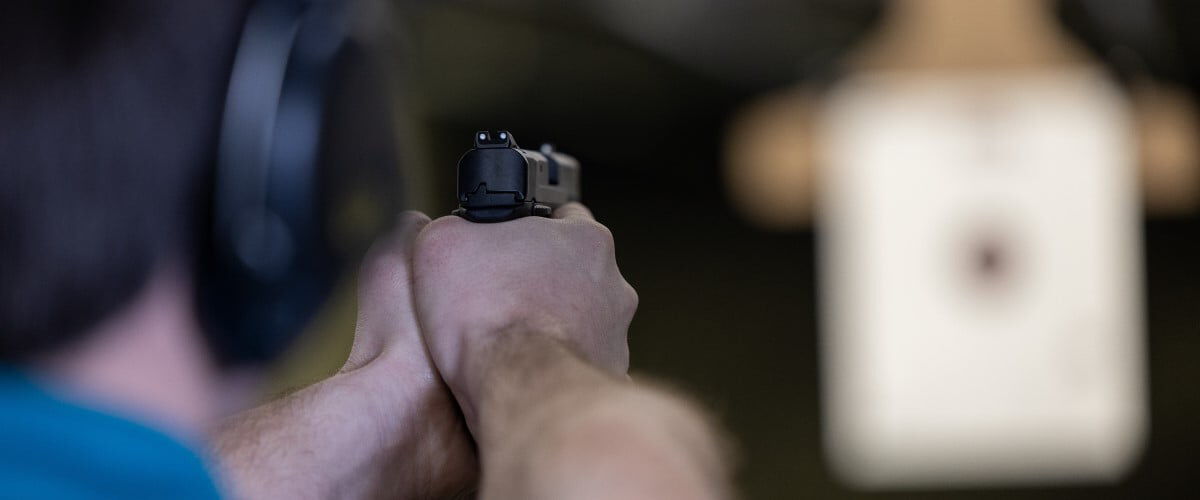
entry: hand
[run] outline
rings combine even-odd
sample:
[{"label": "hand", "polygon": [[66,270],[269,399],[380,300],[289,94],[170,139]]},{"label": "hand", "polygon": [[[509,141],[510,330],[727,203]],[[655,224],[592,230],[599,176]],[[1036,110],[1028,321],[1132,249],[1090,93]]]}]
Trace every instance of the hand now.
[{"label": "hand", "polygon": [[478,468],[472,442],[453,397],[434,368],[420,334],[413,306],[411,260],[414,240],[429,221],[428,217],[417,212],[407,212],[401,216],[397,229],[374,244],[365,259],[359,274],[359,309],[354,342],[348,359],[340,373],[358,377],[373,394],[376,407],[368,414],[395,445],[382,464],[377,497],[440,498],[455,494],[472,485]]},{"label": "hand", "polygon": [[454,216],[440,218],[424,228],[417,239],[413,255],[414,285],[418,315],[433,362],[457,399],[472,429],[476,429],[476,419],[481,397],[487,389],[487,372],[498,346],[523,336],[536,336],[539,342],[549,338],[562,343],[565,348],[610,374],[624,374],[628,368],[627,330],[637,305],[637,295],[618,270],[612,234],[581,205],[574,203],[560,207],[553,219],[528,217],[497,224],[476,224]]}]

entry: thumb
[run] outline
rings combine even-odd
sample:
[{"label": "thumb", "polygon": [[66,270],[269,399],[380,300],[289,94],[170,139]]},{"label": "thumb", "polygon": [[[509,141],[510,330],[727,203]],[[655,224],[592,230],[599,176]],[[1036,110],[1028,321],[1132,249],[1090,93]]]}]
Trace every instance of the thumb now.
[{"label": "thumb", "polygon": [[353,345],[348,359],[342,370],[349,371],[360,367],[380,355],[385,348],[408,349],[422,349],[418,327],[413,308],[411,260],[413,245],[418,234],[430,220],[428,216],[416,211],[406,211],[399,216],[395,228],[377,240],[368,251],[359,272],[358,281],[358,315]]}]

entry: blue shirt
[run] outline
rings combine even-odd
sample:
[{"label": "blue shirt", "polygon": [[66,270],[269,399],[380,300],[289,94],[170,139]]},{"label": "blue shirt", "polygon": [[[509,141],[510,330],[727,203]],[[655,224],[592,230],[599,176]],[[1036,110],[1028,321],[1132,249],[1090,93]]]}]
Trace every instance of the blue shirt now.
[{"label": "blue shirt", "polygon": [[28,377],[10,367],[0,366],[0,499],[122,499],[126,498],[215,499],[221,498],[215,483],[198,454],[178,441],[161,432],[123,418],[62,400],[49,393]]}]

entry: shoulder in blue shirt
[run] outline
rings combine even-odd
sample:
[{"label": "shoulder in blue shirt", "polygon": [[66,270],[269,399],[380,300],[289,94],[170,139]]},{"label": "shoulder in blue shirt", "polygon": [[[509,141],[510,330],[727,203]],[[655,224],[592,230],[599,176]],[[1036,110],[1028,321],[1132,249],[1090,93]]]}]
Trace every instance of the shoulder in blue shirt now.
[{"label": "shoulder in blue shirt", "polygon": [[220,499],[217,487],[204,462],[196,452],[166,434],[126,419],[65,401],[54,396],[16,369],[0,366],[0,498],[77,499],[167,498],[176,499]]}]

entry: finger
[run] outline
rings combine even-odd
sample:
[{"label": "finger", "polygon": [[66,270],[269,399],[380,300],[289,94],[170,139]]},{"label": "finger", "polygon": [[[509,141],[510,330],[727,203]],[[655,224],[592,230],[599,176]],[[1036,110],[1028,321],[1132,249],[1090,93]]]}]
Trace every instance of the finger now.
[{"label": "finger", "polygon": [[378,313],[382,315],[395,310],[399,306],[409,307],[407,303],[410,299],[411,259],[414,241],[423,228],[430,222],[430,218],[420,212],[408,211],[397,216],[397,222],[393,229],[374,243],[364,259],[359,276],[359,306],[360,312]]},{"label": "finger", "polygon": [[387,344],[420,338],[412,306],[411,263],[413,244],[417,236],[430,219],[420,212],[409,211],[401,213],[393,230],[376,241],[368,252],[360,269],[358,284],[358,320],[350,358],[347,362],[347,369],[352,369],[377,356]]},{"label": "finger", "polygon": [[595,221],[594,216],[588,208],[582,204],[577,202],[569,202],[558,207],[554,212],[553,217],[557,219],[581,219]]},{"label": "finger", "polygon": [[412,248],[417,236],[421,232],[425,226],[431,222],[430,217],[421,212],[414,210],[408,210],[403,212],[397,217],[396,226],[391,234],[399,241],[394,242],[400,246],[400,253],[411,258]]}]

